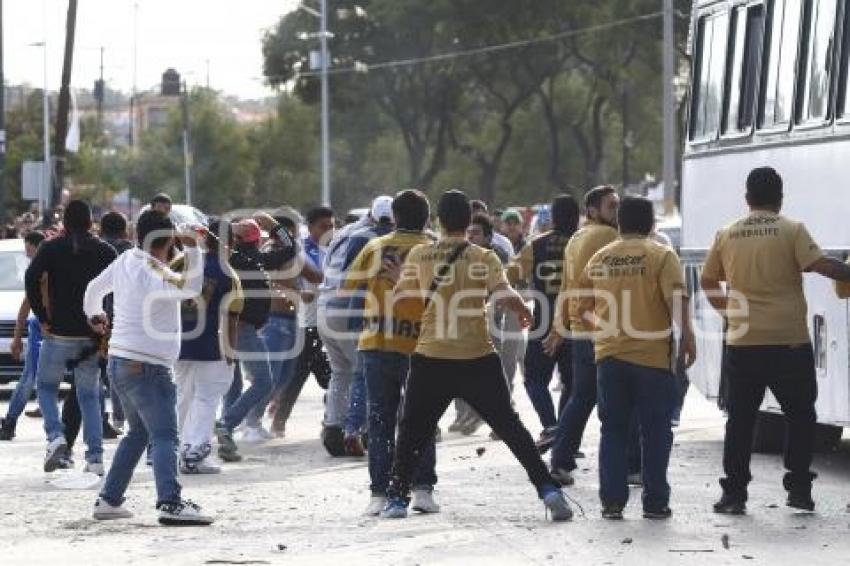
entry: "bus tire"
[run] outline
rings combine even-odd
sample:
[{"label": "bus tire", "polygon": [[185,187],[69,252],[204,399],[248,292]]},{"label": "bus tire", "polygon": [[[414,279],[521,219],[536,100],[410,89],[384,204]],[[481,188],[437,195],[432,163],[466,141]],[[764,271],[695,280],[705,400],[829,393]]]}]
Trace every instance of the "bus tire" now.
[{"label": "bus tire", "polygon": [[837,449],[843,434],[843,427],[823,424],[818,424],[816,429],[815,452],[831,452]]},{"label": "bus tire", "polygon": [[[785,419],[783,415],[779,414],[760,412],[757,419],[753,439],[753,452],[767,454],[779,454],[784,451],[785,429]],[[842,438],[843,428],[838,426],[822,424],[817,424],[814,445],[814,452],[831,452],[836,448]]]}]

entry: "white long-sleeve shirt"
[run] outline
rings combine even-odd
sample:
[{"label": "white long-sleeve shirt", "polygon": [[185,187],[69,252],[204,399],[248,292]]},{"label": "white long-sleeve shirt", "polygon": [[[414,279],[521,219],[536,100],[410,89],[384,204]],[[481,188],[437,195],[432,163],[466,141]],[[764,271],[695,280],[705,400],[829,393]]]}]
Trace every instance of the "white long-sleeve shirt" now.
[{"label": "white long-sleeve shirt", "polygon": [[181,344],[181,323],[180,302],[199,296],[202,288],[204,270],[202,252],[196,247],[186,246],[186,265],[182,274],[176,273],[166,265],[147,253],[137,248],[124,253],[88,285],[84,298],[84,313],[90,318],[104,313],[103,300],[109,293],[114,293],[112,333],[109,344],[109,353],[123,358],[159,365],[172,366],[178,358]]}]

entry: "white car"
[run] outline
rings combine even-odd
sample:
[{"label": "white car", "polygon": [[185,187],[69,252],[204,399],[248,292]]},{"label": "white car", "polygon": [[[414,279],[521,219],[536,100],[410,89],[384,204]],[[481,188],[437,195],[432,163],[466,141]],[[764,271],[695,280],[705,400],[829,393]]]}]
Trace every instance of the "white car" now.
[{"label": "white car", "polygon": [[0,240],[0,384],[16,380],[20,377],[24,363],[13,360],[10,351],[10,347],[17,316],[21,303],[25,295],[24,286],[24,275],[30,261],[25,254],[24,243],[22,239]]}]

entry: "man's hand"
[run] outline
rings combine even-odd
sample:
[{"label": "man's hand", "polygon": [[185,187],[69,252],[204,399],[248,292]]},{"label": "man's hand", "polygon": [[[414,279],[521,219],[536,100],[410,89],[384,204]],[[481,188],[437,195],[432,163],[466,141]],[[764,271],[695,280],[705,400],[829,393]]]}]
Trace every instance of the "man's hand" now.
[{"label": "man's hand", "polygon": [[272,216],[267,213],[260,211],[254,212],[253,218],[263,230],[269,232],[275,229],[279,224]]},{"label": "man's hand", "polygon": [[10,345],[10,351],[12,358],[16,361],[21,361],[21,357],[23,352],[23,346],[22,337],[16,334],[13,339]]},{"label": "man's hand", "polygon": [[555,357],[564,345],[566,340],[553,330],[547,335],[543,342],[543,349],[546,354],[551,357]]},{"label": "man's hand", "polygon": [[692,367],[696,360],[696,348],[694,335],[689,332],[683,335],[680,342],[679,357],[683,362],[686,369]]},{"label": "man's hand", "polygon": [[42,335],[47,335],[51,334],[51,324],[48,322],[40,322],[41,332],[42,330]]},{"label": "man's hand", "polygon": [[185,247],[194,247],[198,246],[198,243],[202,236],[197,232],[190,229],[186,229],[188,230],[181,232],[176,235],[176,239]]},{"label": "man's hand", "polygon": [[531,326],[533,320],[533,316],[530,310],[519,294],[514,293],[505,297],[498,301],[501,306],[513,312],[517,317],[522,328],[526,329]]},{"label": "man's hand", "polygon": [[104,315],[97,315],[90,318],[88,322],[90,327],[95,334],[99,336],[103,336],[107,333],[108,329],[108,318]]}]

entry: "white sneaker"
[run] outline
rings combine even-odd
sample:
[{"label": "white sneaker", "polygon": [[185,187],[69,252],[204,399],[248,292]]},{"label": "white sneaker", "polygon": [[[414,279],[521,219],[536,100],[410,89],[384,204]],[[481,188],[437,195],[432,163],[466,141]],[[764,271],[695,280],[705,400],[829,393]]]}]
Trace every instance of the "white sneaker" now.
[{"label": "white sneaker", "polygon": [[44,464],[44,471],[50,473],[63,466],[63,461],[66,457],[68,452],[67,443],[64,436],[59,436],[48,443]]},{"label": "white sneaker", "polygon": [[103,477],[105,473],[105,468],[103,462],[86,462],[86,463],[83,469],[83,473],[91,473],[101,477]]},{"label": "white sneaker", "polygon": [[133,513],[121,506],[113,506],[101,498],[98,498],[94,506],[93,514],[93,518],[97,520],[107,520],[124,519],[133,518]]},{"label": "white sneaker", "polygon": [[440,506],[435,501],[433,497],[433,491],[430,489],[416,489],[412,491],[411,507],[412,509],[421,513],[440,513]]},{"label": "white sneaker", "polygon": [[387,499],[385,496],[377,495],[372,495],[370,498],[370,502],[364,514],[365,515],[374,517],[380,515],[381,511],[385,508],[387,503]]},{"label": "white sneaker", "polygon": [[248,427],[246,426],[242,434],[241,438],[241,442],[248,444],[255,444],[265,442],[267,439],[261,431],[262,427]]},{"label": "white sneaker", "polygon": [[271,440],[277,438],[277,436],[268,430],[266,429],[261,425],[257,428],[258,433],[265,439],[263,440]]},{"label": "white sneaker", "polygon": [[199,506],[188,500],[185,500],[178,503],[167,503],[158,506],[159,510],[159,523],[168,526],[206,526],[212,524],[215,520],[210,516],[204,515]]}]

